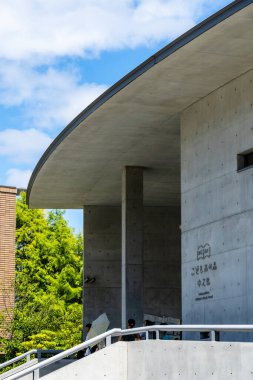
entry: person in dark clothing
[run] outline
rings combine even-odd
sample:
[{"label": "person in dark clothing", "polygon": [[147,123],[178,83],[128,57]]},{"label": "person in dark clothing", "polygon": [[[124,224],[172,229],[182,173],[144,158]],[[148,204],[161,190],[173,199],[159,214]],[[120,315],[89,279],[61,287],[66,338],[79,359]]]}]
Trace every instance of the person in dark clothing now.
[{"label": "person in dark clothing", "polygon": [[[133,334],[129,335],[125,335],[118,338],[120,339],[118,340],[127,342],[131,341],[140,340],[140,335],[138,334]],[[131,318],[129,319],[128,320],[128,327],[126,328],[130,329],[135,327],[135,320]]]},{"label": "person in dark clothing", "polygon": [[[80,359],[84,357],[87,350],[88,349],[84,349],[79,351],[78,351],[77,355],[77,359]],[[86,335],[87,338],[87,335],[92,325],[91,323],[87,323],[85,327]],[[92,349],[88,348],[90,351],[92,351],[90,350]]]},{"label": "person in dark clothing", "polygon": [[[150,326],[154,325],[154,322],[153,322],[149,320],[145,320],[144,319],[143,326]],[[153,332],[149,332],[149,339],[155,339],[154,336],[155,333]],[[146,339],[146,333],[144,332],[140,334],[141,339],[144,340]]]},{"label": "person in dark clothing", "polygon": [[[96,345],[92,346],[94,347],[88,347],[85,352],[84,356],[88,356],[88,355],[97,351],[98,346]],[[86,339],[87,341],[87,336],[92,326],[92,324],[91,323],[87,323],[85,328],[86,332]]]}]

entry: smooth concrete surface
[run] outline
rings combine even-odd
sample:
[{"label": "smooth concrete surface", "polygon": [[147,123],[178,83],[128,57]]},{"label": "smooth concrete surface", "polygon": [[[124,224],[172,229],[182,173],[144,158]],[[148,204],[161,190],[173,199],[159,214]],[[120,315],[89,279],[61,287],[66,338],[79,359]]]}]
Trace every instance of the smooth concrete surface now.
[{"label": "smooth concrete surface", "polygon": [[[84,210],[84,277],[96,278],[95,283],[84,283],[84,325],[98,317],[101,313],[106,312],[111,323],[110,328],[121,326],[121,207],[111,206],[86,206]],[[180,231],[180,208],[174,207],[144,207],[144,237],[143,248],[144,268],[143,272],[144,278],[144,314],[181,318],[181,280]],[[133,317],[128,314],[127,319]]]},{"label": "smooth concrete surface", "polygon": [[43,380],[54,380],[58,379],[65,380],[98,380],[102,379],[119,380],[127,380],[127,344],[120,342],[107,348],[101,350],[93,354],[79,360],[63,368],[53,372],[43,377]]},{"label": "smooth concrete surface", "polygon": [[159,341],[119,342],[94,354],[80,360],[66,367],[52,373],[44,377],[44,380],[53,380],[57,379],[66,380],[78,379],[95,380],[105,379],[116,380],[134,380],[138,379],[153,380],[163,379],[176,380],[180,379],[185,380],[193,379],[200,380],[245,380],[252,379],[253,375],[253,343],[247,343],[200,342],[180,341],[164,341]]},{"label": "smooth concrete surface", "polygon": [[147,342],[134,342],[128,346],[128,380],[145,379],[147,380],[162,379],[204,380],[224,380],[228,379],[241,380],[245,380],[252,379],[253,373],[253,344],[241,343],[233,343],[229,344],[218,342],[214,343],[208,342],[164,341],[157,342],[153,341]]},{"label": "smooth concrete surface", "polygon": [[[46,375],[51,372],[68,365],[74,362],[76,360],[72,359],[64,359],[57,362],[43,368],[37,371],[37,375],[38,377],[42,377]],[[8,371],[7,371],[0,375],[0,380],[3,380],[8,378],[8,377],[21,371],[45,360],[47,359],[42,358],[44,359],[39,359],[35,358],[16,367]],[[23,380],[35,380],[33,373],[27,375],[22,377]]]},{"label": "smooth concrete surface", "polygon": [[144,314],[169,317],[181,319],[181,244],[180,221],[180,207],[144,207]]},{"label": "smooth concrete surface", "polygon": [[[182,115],[181,130],[181,137],[182,218],[182,280],[183,324],[235,324],[240,323],[253,324],[253,283],[252,279],[253,249],[253,170],[252,166],[241,172],[237,172],[237,154],[241,153],[253,148],[253,69],[208,96],[187,109]],[[244,334],[237,339],[252,340],[253,336]]]},{"label": "smooth concrete surface", "polygon": [[121,328],[127,329],[127,321],[130,315],[136,322],[136,326],[141,326],[143,322],[144,310],[143,311],[144,297],[144,288],[143,243],[144,233],[143,229],[144,219],[143,196],[143,168],[133,167],[127,167],[123,169],[122,178],[122,237],[121,282],[122,283],[121,290],[121,313],[122,321]]},{"label": "smooth concrete surface", "polygon": [[120,207],[104,207],[88,206],[84,208],[84,281],[87,277],[96,279],[95,283],[84,283],[83,288],[83,310],[84,326],[94,320],[105,311],[110,321],[110,328],[121,326],[121,231],[121,211]]},{"label": "smooth concrete surface", "polygon": [[85,205],[119,205],[121,201],[121,173],[124,166],[140,166],[148,168],[144,176],[144,205],[164,205],[171,206],[180,204],[180,115],[185,109],[209,94],[252,68],[253,54],[252,46],[253,34],[253,5],[251,4],[241,10],[215,25],[179,48],[136,78],[132,78],[127,85],[120,86],[114,95],[101,101],[100,106],[75,120],[60,136],[40,162],[28,187],[29,206],[33,208],[81,208]]},{"label": "smooth concrete surface", "polygon": [[[75,359],[63,359],[59,361],[43,368],[39,370],[39,377],[43,377],[48,374],[54,371],[69,365],[70,364],[76,361]],[[40,359],[39,362],[46,360],[47,359]],[[33,380],[35,380],[34,378]]]}]

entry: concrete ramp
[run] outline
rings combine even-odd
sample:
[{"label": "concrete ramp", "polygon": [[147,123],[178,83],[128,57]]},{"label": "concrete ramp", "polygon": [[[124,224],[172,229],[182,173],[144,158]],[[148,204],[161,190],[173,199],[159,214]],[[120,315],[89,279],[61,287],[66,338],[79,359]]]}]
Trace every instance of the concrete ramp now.
[{"label": "concrete ramp", "polygon": [[43,377],[43,380],[55,380],[59,379],[64,380],[103,380],[127,380],[148,379],[152,380],[165,379],[189,380],[193,379],[200,380],[216,379],[223,380],[229,379],[244,380],[253,379],[253,343],[247,343],[201,342],[183,341],[139,341],[130,343],[120,342],[114,344],[88,357],[79,360],[65,367],[51,373]]}]

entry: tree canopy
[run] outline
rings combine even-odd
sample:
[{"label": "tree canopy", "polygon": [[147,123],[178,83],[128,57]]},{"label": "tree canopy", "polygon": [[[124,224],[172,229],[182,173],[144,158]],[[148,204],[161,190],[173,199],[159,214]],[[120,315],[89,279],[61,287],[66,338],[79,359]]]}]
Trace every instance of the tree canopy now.
[{"label": "tree canopy", "polygon": [[15,306],[12,321],[9,326],[9,340],[2,337],[7,357],[12,357],[19,353],[24,352],[32,348],[51,349],[66,349],[73,345],[80,343],[82,327],[82,258],[83,244],[81,235],[76,235],[64,219],[64,212],[60,210],[45,212],[41,210],[32,210],[27,207],[24,192],[17,200],[16,259]]}]

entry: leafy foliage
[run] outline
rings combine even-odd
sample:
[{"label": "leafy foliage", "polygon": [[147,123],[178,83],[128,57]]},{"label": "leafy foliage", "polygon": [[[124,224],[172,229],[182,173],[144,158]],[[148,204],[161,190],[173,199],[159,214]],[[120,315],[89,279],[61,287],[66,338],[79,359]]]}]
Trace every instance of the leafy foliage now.
[{"label": "leafy foliage", "polygon": [[16,259],[16,278],[15,291],[16,299],[13,317],[9,333],[10,339],[3,339],[5,347],[6,358],[13,357],[32,348],[51,349],[65,349],[80,342],[82,325],[82,248],[83,244],[81,235],[75,235],[64,218],[63,211],[58,210],[48,212],[47,217],[42,210],[31,210],[27,208],[24,192],[17,201]]}]

